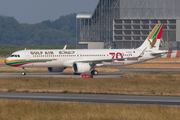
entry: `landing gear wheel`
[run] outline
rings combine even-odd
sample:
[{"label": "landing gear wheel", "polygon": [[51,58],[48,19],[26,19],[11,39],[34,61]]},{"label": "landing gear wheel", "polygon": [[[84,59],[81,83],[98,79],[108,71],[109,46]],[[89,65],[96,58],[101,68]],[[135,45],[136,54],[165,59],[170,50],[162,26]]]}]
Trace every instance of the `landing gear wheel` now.
[{"label": "landing gear wheel", "polygon": [[21,73],[22,75],[26,75],[26,73],[24,72]]},{"label": "landing gear wheel", "polygon": [[98,75],[98,71],[96,69],[94,72],[94,75]]},{"label": "landing gear wheel", "polygon": [[27,68],[23,67],[23,73],[22,71],[21,75],[26,75],[26,71],[25,73],[26,69]]},{"label": "landing gear wheel", "polygon": [[91,73],[93,75],[98,75],[98,71],[96,70],[92,70]]}]

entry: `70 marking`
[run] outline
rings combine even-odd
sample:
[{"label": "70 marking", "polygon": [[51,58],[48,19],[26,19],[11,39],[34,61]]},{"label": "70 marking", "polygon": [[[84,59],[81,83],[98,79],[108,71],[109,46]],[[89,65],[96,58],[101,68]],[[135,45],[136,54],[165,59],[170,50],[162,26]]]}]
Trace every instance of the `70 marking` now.
[{"label": "70 marking", "polygon": [[122,59],[123,57],[122,53],[118,52],[119,53],[110,53],[108,54],[112,55],[112,59],[116,58],[115,57],[115,55],[117,60],[119,55],[120,56],[121,56]]}]

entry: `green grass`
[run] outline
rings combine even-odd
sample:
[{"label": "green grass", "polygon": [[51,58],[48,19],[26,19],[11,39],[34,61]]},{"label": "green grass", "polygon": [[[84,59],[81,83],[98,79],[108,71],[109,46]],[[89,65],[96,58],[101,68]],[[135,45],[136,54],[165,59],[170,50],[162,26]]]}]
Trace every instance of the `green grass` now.
[{"label": "green grass", "polygon": [[[24,50],[25,48],[28,49],[61,49],[65,46],[0,46],[0,56],[8,56],[12,54],[14,52],[20,50]],[[67,46],[67,49],[74,49],[77,47],[73,46]]]}]

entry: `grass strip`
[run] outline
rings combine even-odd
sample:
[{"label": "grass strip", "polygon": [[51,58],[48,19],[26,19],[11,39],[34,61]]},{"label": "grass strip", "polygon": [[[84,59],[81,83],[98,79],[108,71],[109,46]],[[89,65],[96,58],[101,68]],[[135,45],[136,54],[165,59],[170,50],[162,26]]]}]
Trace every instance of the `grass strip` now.
[{"label": "grass strip", "polygon": [[90,79],[74,78],[28,78],[0,78],[0,91],[5,92],[44,92],[65,93],[79,93],[100,94],[118,94],[139,95],[164,95],[179,96],[180,94],[180,74],[178,73],[154,73],[150,74],[126,74],[122,75],[122,78],[94,78]]},{"label": "grass strip", "polygon": [[42,102],[26,100],[12,100],[0,99],[0,119],[3,120],[129,120],[162,120],[179,120],[180,116],[180,107],[169,106],[149,105],[134,105],[118,104],[114,104],[92,103],[70,103],[48,102]]}]

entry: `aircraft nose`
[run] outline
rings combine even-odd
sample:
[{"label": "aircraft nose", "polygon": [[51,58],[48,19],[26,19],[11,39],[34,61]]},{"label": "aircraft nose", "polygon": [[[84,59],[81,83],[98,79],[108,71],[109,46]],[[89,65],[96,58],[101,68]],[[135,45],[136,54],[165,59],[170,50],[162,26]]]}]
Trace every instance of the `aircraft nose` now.
[{"label": "aircraft nose", "polygon": [[4,63],[7,65],[8,61],[8,59],[5,59]]}]

